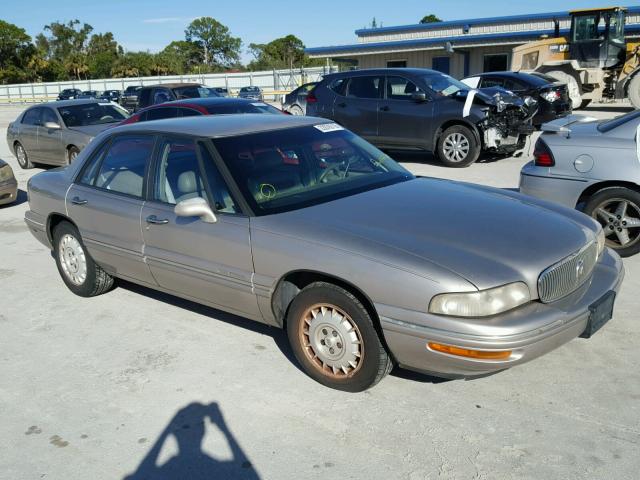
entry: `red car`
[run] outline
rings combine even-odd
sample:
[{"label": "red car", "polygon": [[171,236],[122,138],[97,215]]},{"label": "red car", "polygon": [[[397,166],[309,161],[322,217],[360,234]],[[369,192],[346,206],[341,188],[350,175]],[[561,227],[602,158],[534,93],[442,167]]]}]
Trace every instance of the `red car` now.
[{"label": "red car", "polygon": [[261,101],[254,101],[236,98],[222,97],[211,97],[209,98],[198,98],[179,100],[151,106],[137,112],[119,124],[121,125],[154,120],[203,115],[234,114],[250,113],[285,114],[282,111]]}]

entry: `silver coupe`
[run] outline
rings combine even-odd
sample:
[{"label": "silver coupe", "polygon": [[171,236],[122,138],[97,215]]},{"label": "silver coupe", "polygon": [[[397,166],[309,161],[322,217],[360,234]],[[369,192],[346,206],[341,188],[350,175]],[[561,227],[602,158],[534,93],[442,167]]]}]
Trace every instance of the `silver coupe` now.
[{"label": "silver coupe", "polygon": [[607,245],[624,258],[640,252],[640,138],[638,134],[640,123],[640,111],[637,110],[607,121],[599,121],[594,118],[580,115],[574,115],[542,125],[543,132],[534,147],[534,160],[522,167],[520,179],[520,192],[529,195],[557,202],[571,208],[577,208],[600,222],[604,230]]},{"label": "silver coupe", "polygon": [[7,142],[10,149],[15,155],[20,166],[25,169],[33,167],[34,163],[54,165],[66,165],[74,161],[79,152],[98,134],[108,128],[115,125],[128,117],[128,112],[117,104],[100,100],[91,99],[87,100],[70,100],[53,102],[30,107],[20,114],[16,120],[9,124],[7,131]]},{"label": "silver coupe", "polygon": [[117,127],[100,134],[70,167],[38,173],[28,182],[30,208],[24,217],[32,234],[52,251],[62,279],[74,293],[87,297],[107,292],[121,278],[287,330],[292,349],[306,373],[326,386],[356,392],[373,386],[396,365],[445,377],[470,377],[488,374],[531,360],[579,336],[589,337],[612,317],[614,299],[623,278],[622,260],[605,245],[600,224],[577,211],[510,192],[476,185],[416,177],[361,138],[330,121],[311,117],[245,114],[161,120]]}]

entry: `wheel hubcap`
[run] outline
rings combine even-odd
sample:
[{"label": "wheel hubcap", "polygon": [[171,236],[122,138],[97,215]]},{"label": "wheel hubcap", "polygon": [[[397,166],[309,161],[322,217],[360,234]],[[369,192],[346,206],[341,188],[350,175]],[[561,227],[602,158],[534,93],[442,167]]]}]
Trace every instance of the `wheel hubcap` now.
[{"label": "wheel hubcap", "polygon": [[452,133],[446,137],[443,143],[443,152],[448,161],[455,162],[462,162],[467,156],[470,149],[470,145],[468,139],[462,133]]},{"label": "wheel hubcap", "polygon": [[22,165],[26,165],[26,154],[22,146],[18,146],[16,149],[16,154],[18,162]]},{"label": "wheel hubcap", "polygon": [[300,337],[305,353],[314,366],[325,375],[334,378],[343,378],[354,375],[361,367],[364,353],[361,335],[357,326],[347,314],[336,306],[329,304],[316,304],[305,311],[300,327]]},{"label": "wheel hubcap", "polygon": [[87,265],[84,251],[78,240],[73,236],[69,234],[65,234],[60,240],[59,249],[59,256],[62,269],[66,277],[75,285],[82,285],[86,279],[87,273]]},{"label": "wheel hubcap", "polygon": [[603,227],[606,238],[606,244],[612,248],[617,249],[630,247],[640,240],[640,207],[627,199],[615,198],[603,202],[593,211],[592,216],[600,222]]}]

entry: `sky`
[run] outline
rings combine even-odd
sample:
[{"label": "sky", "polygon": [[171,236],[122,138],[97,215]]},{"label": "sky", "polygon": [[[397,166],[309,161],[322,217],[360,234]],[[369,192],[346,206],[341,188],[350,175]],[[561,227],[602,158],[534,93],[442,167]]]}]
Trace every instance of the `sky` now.
[{"label": "sky", "polygon": [[266,43],[276,38],[290,34],[296,35],[309,47],[356,43],[355,30],[368,25],[375,16],[378,25],[391,26],[417,23],[423,16],[432,13],[444,20],[452,20],[556,11],[603,6],[603,0],[539,0],[532,2],[497,0],[438,0],[434,1],[402,0],[367,0],[273,1],[241,0],[237,1],[195,0],[63,0],[59,2],[48,0],[21,0],[9,8],[0,9],[0,19],[21,26],[33,37],[42,31],[43,26],[54,21],[67,21],[76,18],[93,26],[95,33],[113,31],[116,40],[127,50],[159,51],[172,41],[184,39],[184,29],[192,19],[202,16],[211,16],[227,26],[233,35],[243,39],[243,61],[252,59],[246,50],[250,43]]}]

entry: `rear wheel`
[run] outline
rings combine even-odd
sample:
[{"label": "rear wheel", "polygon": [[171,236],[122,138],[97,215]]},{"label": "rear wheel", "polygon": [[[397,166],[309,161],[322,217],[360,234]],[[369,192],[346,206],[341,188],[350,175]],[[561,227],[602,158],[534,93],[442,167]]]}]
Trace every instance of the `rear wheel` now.
[{"label": "rear wheel", "polygon": [[467,167],[476,161],[480,153],[480,146],[473,133],[469,128],[461,125],[455,125],[446,129],[440,136],[438,140],[437,151],[438,158],[447,166],[456,168]]},{"label": "rear wheel", "polygon": [[640,73],[635,75],[634,75],[630,81],[627,89],[628,97],[632,105],[636,109],[640,109]]},{"label": "rear wheel", "polygon": [[70,164],[74,162],[77,157],[80,152],[80,151],[77,147],[73,146],[72,146],[68,148],[67,154],[68,158],[68,163]]},{"label": "rear wheel", "polygon": [[392,362],[378,336],[371,317],[360,301],[348,291],[330,283],[315,282],[303,289],[292,301],[287,317],[287,331],[290,343],[297,359],[308,375],[325,386],[344,391],[357,392],[365,390],[373,386],[389,373],[392,367]]},{"label": "rear wheel", "polygon": [[304,113],[301,107],[297,105],[293,105],[289,110],[289,112],[293,115],[300,116],[304,115]]},{"label": "rear wheel", "polygon": [[613,248],[621,257],[628,257],[640,252],[640,193],[623,187],[616,187],[602,190],[591,197],[585,207],[585,213],[599,221],[603,228],[606,238],[606,246]]},{"label": "rear wheel", "polygon": [[79,296],[90,297],[105,293],[113,287],[114,279],[95,263],[85,248],[78,230],[71,223],[64,221],[55,226],[53,234],[54,246],[54,254],[58,270],[64,282],[71,291]]},{"label": "rear wheel", "polygon": [[26,151],[22,145],[18,142],[14,147],[16,158],[20,167],[24,169],[29,169],[34,167],[29,158]]}]

